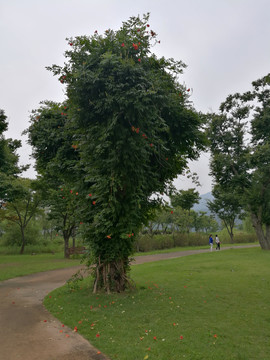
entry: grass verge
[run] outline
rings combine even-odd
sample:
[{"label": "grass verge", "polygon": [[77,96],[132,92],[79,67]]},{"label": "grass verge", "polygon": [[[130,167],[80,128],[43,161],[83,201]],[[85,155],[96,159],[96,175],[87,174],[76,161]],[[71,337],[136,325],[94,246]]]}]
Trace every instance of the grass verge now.
[{"label": "grass verge", "polygon": [[56,253],[54,254],[21,255],[0,255],[0,281],[21,276],[44,271],[51,270],[73,266],[80,265],[80,260],[63,259],[63,253]]},{"label": "grass verge", "polygon": [[90,279],[83,280],[77,288],[65,286],[54,291],[46,297],[44,303],[48,310],[70,328],[75,328],[96,347],[112,359],[127,360],[155,359],[160,360],[168,359],[173,360],[185,359],[194,360],[214,359],[225,360],[231,359],[248,360],[256,359],[265,360],[270,358],[269,338],[270,328],[270,307],[269,303],[270,291],[270,274],[269,270],[270,252],[263,251],[259,248],[250,248],[200,254],[181,258],[133,266],[131,274],[137,285],[137,289],[123,294],[107,294],[92,295],[91,290],[92,283]]}]

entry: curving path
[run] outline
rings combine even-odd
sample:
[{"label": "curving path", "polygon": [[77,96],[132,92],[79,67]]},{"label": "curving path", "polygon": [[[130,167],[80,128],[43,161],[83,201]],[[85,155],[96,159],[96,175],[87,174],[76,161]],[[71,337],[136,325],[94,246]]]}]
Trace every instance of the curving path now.
[{"label": "curving path", "polygon": [[[80,335],[65,327],[46,310],[43,305],[43,300],[46,295],[53,290],[63,285],[82,266],[76,267],[49,271],[16,278],[0,282],[0,359],[16,360],[109,360],[109,358],[102,354]],[[186,251],[155,255],[141,256],[135,258],[132,264],[138,264],[172,258],[180,257],[205,252],[209,252],[209,250],[194,250],[190,251]],[[223,248],[223,250],[231,248]]]}]

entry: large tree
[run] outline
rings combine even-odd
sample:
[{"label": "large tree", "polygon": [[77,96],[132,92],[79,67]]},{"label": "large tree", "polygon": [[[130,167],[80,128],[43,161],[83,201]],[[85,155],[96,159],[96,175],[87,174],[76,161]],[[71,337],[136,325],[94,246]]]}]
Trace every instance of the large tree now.
[{"label": "large tree", "polygon": [[179,83],[179,77],[185,66],[181,61],[156,57],[151,51],[151,46],[158,43],[157,36],[148,23],[150,15],[146,15],[142,18],[132,16],[118,31],[106,30],[104,35],[83,36],[68,39],[70,50],[65,53],[67,61],[64,66],[53,66],[49,68],[66,86],[68,123],[73,130],[73,138],[76,143],[80,159],[78,171],[80,175],[80,191],[86,195],[81,201],[86,229],[85,238],[90,247],[95,268],[94,292],[101,288],[109,291],[123,291],[128,284],[129,257],[133,251],[135,237],[142,224],[147,222],[148,217],[152,210],[160,204],[158,197],[151,197],[156,193],[166,193],[171,185],[172,180],[186,168],[188,159],[196,159],[203,144],[203,136],[200,130],[201,119],[189,102],[189,90]]},{"label": "large tree", "polygon": [[228,193],[235,194],[233,201],[238,201],[238,207],[242,206],[246,210],[251,214],[251,218],[259,241],[262,249],[270,250],[270,125],[270,75],[268,75],[252,83],[253,87],[251,91],[246,92],[242,94],[237,93],[233,95],[228,96],[225,102],[220,105],[220,114],[211,116],[210,134],[212,159],[211,160],[211,168],[216,184],[223,189],[223,193]]}]

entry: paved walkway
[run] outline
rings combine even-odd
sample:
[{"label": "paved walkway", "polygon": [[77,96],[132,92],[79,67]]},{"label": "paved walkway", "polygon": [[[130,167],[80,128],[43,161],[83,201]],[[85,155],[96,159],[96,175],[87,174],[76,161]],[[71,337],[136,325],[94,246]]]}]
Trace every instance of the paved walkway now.
[{"label": "paved walkway", "polygon": [[[53,290],[63,285],[80,267],[74,267],[72,268],[60,269],[16,278],[0,282],[0,359],[9,360],[109,360],[106,356],[102,354],[80,335],[65,327],[46,310],[43,305],[43,300],[46,295]],[[210,250],[193,250],[191,251],[183,251],[171,253],[136,257],[133,264],[138,264],[206,252]],[[224,247],[222,250],[229,249]]]}]

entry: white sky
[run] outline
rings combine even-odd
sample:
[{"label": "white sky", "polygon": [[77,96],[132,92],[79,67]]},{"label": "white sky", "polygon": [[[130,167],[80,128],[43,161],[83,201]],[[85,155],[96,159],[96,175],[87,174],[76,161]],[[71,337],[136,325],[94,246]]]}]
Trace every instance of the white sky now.
[{"label": "white sky", "polygon": [[[196,109],[205,112],[212,110],[217,111],[220,104],[228,94],[249,89],[251,82],[270,72],[270,0],[264,0],[115,0],[0,0],[0,108],[4,110],[9,119],[9,129],[5,136],[23,140],[23,146],[19,153],[22,165],[30,162],[31,149],[26,143],[26,137],[21,136],[22,131],[27,128],[31,110],[37,108],[42,100],[62,101],[64,97],[64,87],[44,68],[53,64],[61,65],[64,61],[63,53],[68,47],[65,39],[72,36],[93,34],[96,29],[101,34],[108,28],[116,30],[131,16],[135,16],[150,12],[150,24],[152,29],[158,33],[158,37],[161,42],[154,50],[158,56],[172,57],[185,62],[188,66],[180,81],[193,89],[192,100]],[[190,165],[191,169],[199,174],[202,187],[197,189],[201,194],[211,191],[211,179],[208,175],[208,154],[202,154],[200,160]],[[181,177],[175,183],[178,189],[186,189],[194,186]],[[30,177],[36,176],[32,168],[24,175]]]}]

